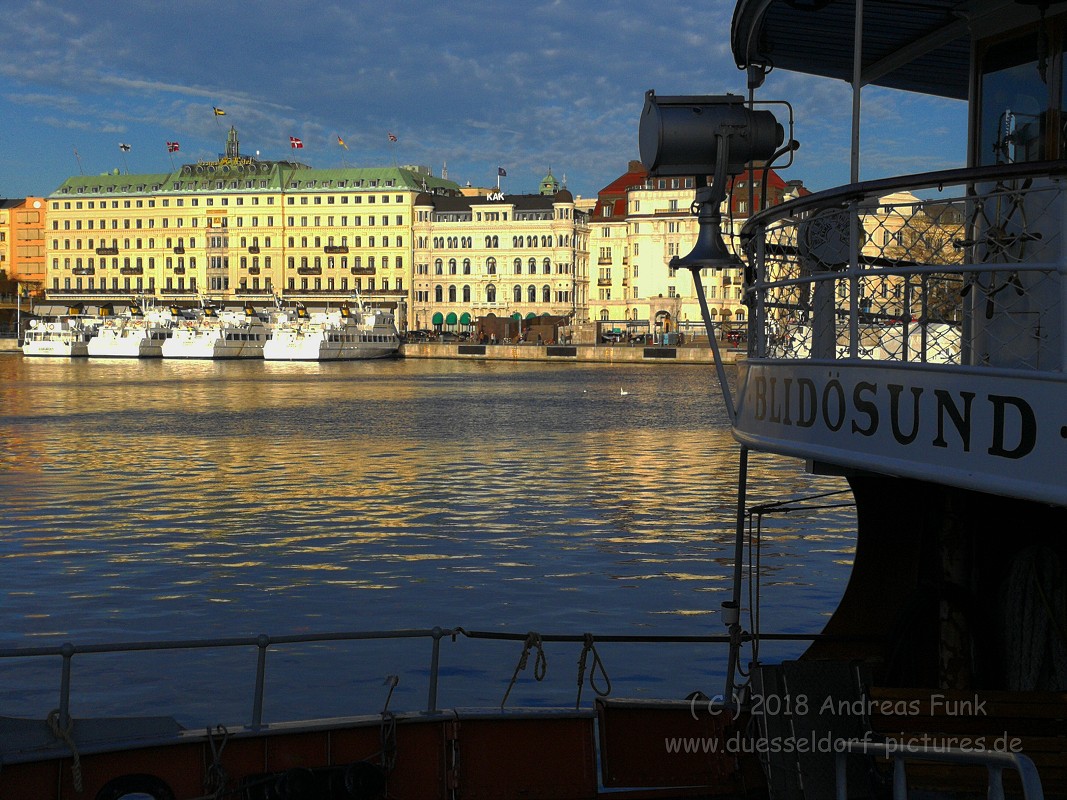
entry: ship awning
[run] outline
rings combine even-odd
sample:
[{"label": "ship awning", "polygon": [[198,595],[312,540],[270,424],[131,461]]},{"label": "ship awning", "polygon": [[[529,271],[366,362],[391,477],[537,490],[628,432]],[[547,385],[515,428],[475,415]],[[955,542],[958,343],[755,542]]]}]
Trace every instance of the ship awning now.
[{"label": "ship awning", "polygon": [[471,316],[469,312],[465,312],[459,316],[459,324],[464,325],[470,325],[471,321]]},{"label": "ship awning", "polygon": [[[959,14],[960,0],[927,0],[902,5],[900,0],[863,0],[862,85],[870,84],[959,99],[967,99],[970,44],[967,20]],[[852,82],[854,30],[857,0],[807,0],[739,0],[733,13],[731,44],[737,66],[764,65]],[[978,0],[976,14],[990,13],[1009,6],[1019,8],[1012,0]]]},{"label": "ship awning", "polygon": [[457,315],[453,312],[449,312],[445,318],[445,325],[455,325],[457,322]]},{"label": "ship awning", "polygon": [[444,315],[440,312],[436,312],[433,316],[431,322],[432,325],[439,325],[443,324],[444,320]]}]

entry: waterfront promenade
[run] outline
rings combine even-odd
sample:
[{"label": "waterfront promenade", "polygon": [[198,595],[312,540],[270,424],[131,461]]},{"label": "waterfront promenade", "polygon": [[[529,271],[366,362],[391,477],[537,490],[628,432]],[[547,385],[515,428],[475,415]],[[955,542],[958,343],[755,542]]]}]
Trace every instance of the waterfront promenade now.
[{"label": "waterfront promenade", "polygon": [[[711,349],[704,343],[674,347],[631,345],[625,343],[596,345],[588,344],[560,345],[485,345],[469,343],[410,342],[401,345],[400,354],[404,358],[500,361],[566,361],[586,363],[667,363],[705,365],[714,363]],[[15,337],[0,337],[0,352],[17,353],[19,348]],[[719,343],[726,363],[734,363],[743,351],[726,348],[725,343]]]}]

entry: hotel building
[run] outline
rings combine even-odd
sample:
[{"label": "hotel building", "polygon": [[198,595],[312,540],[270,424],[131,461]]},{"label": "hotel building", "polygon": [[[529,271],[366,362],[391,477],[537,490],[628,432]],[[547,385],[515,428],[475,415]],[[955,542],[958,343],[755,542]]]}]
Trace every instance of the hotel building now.
[{"label": "hotel building", "polygon": [[272,303],[276,298],[318,304],[343,301],[357,291],[374,304],[398,308],[402,327],[411,284],[413,248],[411,232],[415,197],[459,193],[458,185],[415,167],[315,169],[296,162],[262,161],[240,155],[236,130],[230,129],[225,154],[218,161],[187,164],[172,173],[72,176],[47,198],[47,274],[44,281],[49,300],[103,302],[144,294],[171,302]]}]

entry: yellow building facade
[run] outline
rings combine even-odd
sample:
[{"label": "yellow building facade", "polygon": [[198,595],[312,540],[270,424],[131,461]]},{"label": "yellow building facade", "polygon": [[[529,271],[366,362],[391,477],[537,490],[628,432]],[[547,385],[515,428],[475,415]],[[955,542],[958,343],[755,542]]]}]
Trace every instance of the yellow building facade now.
[{"label": "yellow building facade", "polygon": [[489,314],[527,319],[541,316],[570,317],[574,325],[588,321],[589,249],[588,215],[578,208],[570,192],[551,183],[542,183],[542,192],[535,195],[508,195],[493,191],[480,196],[456,197],[424,194],[415,203],[415,267],[412,315],[415,328],[462,328]]}]

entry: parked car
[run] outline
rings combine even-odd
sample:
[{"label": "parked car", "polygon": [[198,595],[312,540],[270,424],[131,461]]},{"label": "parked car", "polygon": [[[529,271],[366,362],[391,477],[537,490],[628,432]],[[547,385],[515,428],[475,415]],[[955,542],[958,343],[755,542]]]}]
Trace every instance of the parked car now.
[{"label": "parked car", "polygon": [[604,331],[601,335],[601,341],[604,343],[615,343],[620,342],[623,338],[623,333],[619,331]]},{"label": "parked car", "polygon": [[446,343],[454,343],[461,340],[460,335],[452,331],[442,331],[438,336],[439,341]]}]

